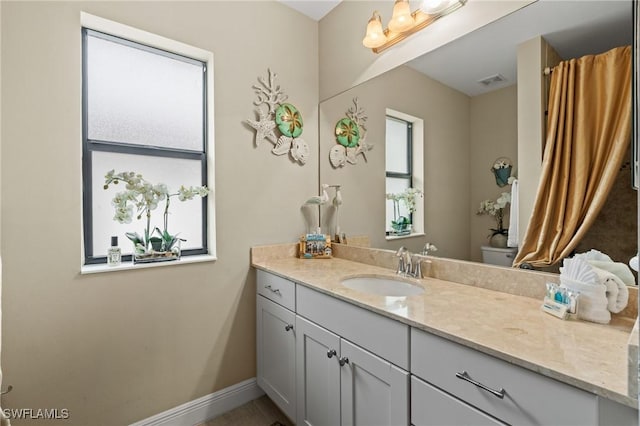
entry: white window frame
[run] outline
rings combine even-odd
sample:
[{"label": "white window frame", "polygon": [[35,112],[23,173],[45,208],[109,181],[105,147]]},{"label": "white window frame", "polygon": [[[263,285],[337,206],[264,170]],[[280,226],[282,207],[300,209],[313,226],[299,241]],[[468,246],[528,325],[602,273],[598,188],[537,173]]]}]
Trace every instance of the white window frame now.
[{"label": "white window frame", "polygon": [[83,12],[80,13],[80,27],[102,32],[138,43],[195,59],[205,63],[207,68],[206,79],[206,96],[207,100],[206,117],[207,146],[206,148],[207,174],[206,178],[207,186],[211,191],[205,199],[207,204],[207,217],[202,219],[206,220],[207,228],[206,254],[189,256],[184,256],[179,260],[172,262],[148,263],[134,266],[132,262],[124,262],[118,266],[109,266],[101,264],[84,265],[85,258],[84,241],[84,224],[82,224],[81,249],[81,274],[131,269],[142,269],[150,267],[164,267],[179,264],[217,260],[216,241],[215,200],[214,121],[213,80],[213,53],[209,51],[192,46],[132,27]]},{"label": "white window frame", "polygon": [[[412,142],[411,149],[412,171],[412,187],[423,191],[423,197],[426,197],[424,185],[424,120],[420,118],[392,109],[386,108],[386,116],[409,122],[412,126]],[[386,235],[386,240],[392,240],[423,236],[425,235],[424,216],[424,200],[420,199],[416,204],[416,210],[412,216],[412,232],[407,235],[396,236],[392,235]],[[387,226],[386,219],[386,213],[385,216],[385,235]],[[386,176],[385,178],[385,188],[386,186]]]}]

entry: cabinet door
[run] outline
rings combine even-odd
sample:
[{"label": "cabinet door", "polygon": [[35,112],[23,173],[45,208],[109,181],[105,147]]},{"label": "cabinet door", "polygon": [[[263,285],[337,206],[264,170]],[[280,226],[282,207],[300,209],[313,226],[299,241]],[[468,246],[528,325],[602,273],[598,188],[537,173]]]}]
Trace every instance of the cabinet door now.
[{"label": "cabinet door", "polygon": [[258,384],[278,407],[288,416],[292,419],[296,419],[296,408],[295,355],[296,351],[295,342],[295,314],[290,311],[263,297],[258,294],[257,299],[257,378]]},{"label": "cabinet door", "polygon": [[469,425],[480,426],[498,426],[504,424],[482,412],[462,402],[448,394],[430,385],[414,376],[411,376],[411,423],[416,426],[465,426]]},{"label": "cabinet door", "polygon": [[341,340],[341,393],[342,397],[341,412],[342,425],[393,425],[397,426],[409,424],[409,374],[381,358],[345,340]]},{"label": "cabinet door", "polygon": [[338,336],[296,315],[296,358],[297,366],[296,373],[298,394],[297,399],[297,425],[334,426],[340,425],[340,372],[338,360],[340,353],[340,340]]}]

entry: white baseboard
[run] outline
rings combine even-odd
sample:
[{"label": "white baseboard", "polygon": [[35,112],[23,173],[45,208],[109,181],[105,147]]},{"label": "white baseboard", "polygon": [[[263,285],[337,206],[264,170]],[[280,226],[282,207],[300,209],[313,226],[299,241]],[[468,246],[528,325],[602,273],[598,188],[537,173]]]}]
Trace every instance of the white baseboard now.
[{"label": "white baseboard", "polygon": [[265,394],[258,386],[255,377],[234,385],[173,408],[171,409],[135,423],[129,426],[190,426],[197,425],[255,399]]}]

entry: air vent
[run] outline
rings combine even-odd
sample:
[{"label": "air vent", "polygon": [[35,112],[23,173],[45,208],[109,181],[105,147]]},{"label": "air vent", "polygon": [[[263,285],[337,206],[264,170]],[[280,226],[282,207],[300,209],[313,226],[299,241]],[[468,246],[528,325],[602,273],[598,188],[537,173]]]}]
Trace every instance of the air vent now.
[{"label": "air vent", "polygon": [[504,82],[507,80],[503,75],[499,74],[495,74],[495,75],[490,76],[477,81],[479,83],[485,86],[489,86]]}]

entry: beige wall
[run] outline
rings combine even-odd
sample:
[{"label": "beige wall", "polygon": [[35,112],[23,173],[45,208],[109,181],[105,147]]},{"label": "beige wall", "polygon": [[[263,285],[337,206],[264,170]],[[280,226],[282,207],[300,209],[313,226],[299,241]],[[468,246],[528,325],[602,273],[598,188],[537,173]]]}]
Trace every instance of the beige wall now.
[{"label": "beige wall", "polygon": [[[361,45],[365,33],[367,22],[374,10],[378,10],[382,16],[383,25],[386,26],[391,16],[393,5],[391,1],[347,0],[341,3],[320,21],[320,99],[324,100],[420,56],[521,8],[535,0],[483,1],[471,1],[457,11],[380,54],[375,54]],[[416,10],[419,6],[419,1],[411,0],[411,10]]]},{"label": "beige wall", "polygon": [[[517,86],[513,85],[508,87],[470,98],[470,196],[471,200],[470,251],[470,261],[482,261],[480,246],[488,244],[489,229],[496,226],[494,218],[486,215],[480,216],[475,214],[482,200],[489,199],[495,200],[501,193],[510,191],[510,185],[501,188],[496,184],[494,175],[490,171],[495,159],[502,157],[507,157],[511,159],[515,167],[514,171],[517,175],[518,142],[517,123]],[[509,223],[508,209],[503,222],[506,227]]]},{"label": "beige wall", "polygon": [[[258,244],[292,241],[305,229],[298,205],[318,190],[316,155],[303,167],[271,154],[268,146],[253,147],[254,132],[241,123],[254,115],[252,84],[270,67],[280,75],[280,84],[306,119],[304,135],[315,153],[317,148],[318,52],[317,23],[276,2],[228,2],[2,2],[2,187],[3,319],[2,364],[5,386],[12,383],[14,391],[3,397],[4,408],[69,408],[71,417],[65,424],[123,425],[133,422],[255,376],[255,273],[249,268],[249,247]],[[79,276],[81,253],[81,63],[80,11],[85,11],[214,52],[217,236],[218,262],[187,265]],[[241,15],[249,29],[241,31],[228,17]]]},{"label": "beige wall", "polygon": [[[349,235],[369,234],[372,247],[395,249],[403,245],[413,251],[419,251],[427,241],[436,244],[439,256],[465,259],[469,258],[469,181],[470,177],[469,142],[469,97],[421,74],[406,66],[401,66],[322,103],[320,107],[320,178],[322,183],[342,185],[343,204],[340,208],[340,222],[342,231]],[[425,237],[414,237],[387,242],[384,235],[385,223],[385,111],[386,107],[424,120],[424,166],[425,174],[424,187]],[[358,155],[358,165],[348,165],[334,170],[329,161],[329,150],[336,144],[334,130],[336,122],[345,115],[355,96],[368,115],[367,127],[367,142],[374,145],[373,150],[366,153],[368,162]]]}]

